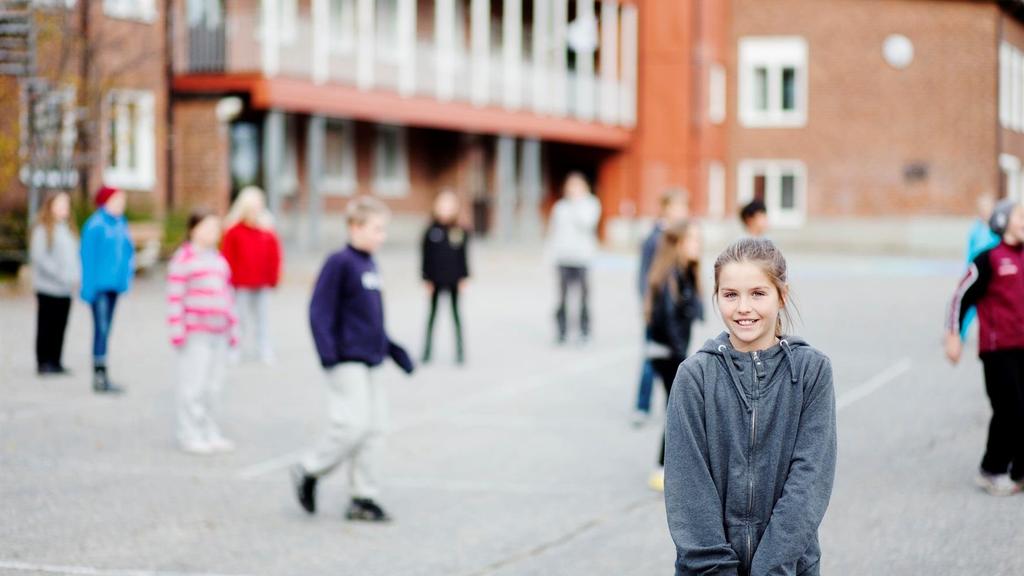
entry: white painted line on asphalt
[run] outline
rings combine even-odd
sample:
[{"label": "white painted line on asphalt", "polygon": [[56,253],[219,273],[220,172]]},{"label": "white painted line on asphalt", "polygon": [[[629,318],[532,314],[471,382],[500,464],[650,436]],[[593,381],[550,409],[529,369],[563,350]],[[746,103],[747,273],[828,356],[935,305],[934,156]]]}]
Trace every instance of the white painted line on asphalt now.
[{"label": "white painted line on asphalt", "polygon": [[302,452],[292,452],[274,458],[248,467],[241,470],[237,474],[238,477],[244,480],[251,480],[286,467],[299,461],[302,455]]},{"label": "white painted line on asphalt", "polygon": [[[389,435],[394,435],[426,424],[444,420],[475,405],[484,402],[511,398],[552,383],[557,380],[565,379],[584,373],[598,370],[625,360],[636,355],[636,350],[625,346],[618,351],[604,354],[596,360],[590,357],[583,361],[569,364],[568,369],[552,370],[516,378],[516,382],[530,382],[523,385],[506,382],[495,386],[487,391],[474,395],[423,418],[412,420],[391,430]],[[250,480],[278,471],[299,460],[301,453],[293,452],[276,457],[240,470],[237,474],[240,479]]]},{"label": "white painted line on asphalt", "polygon": [[836,405],[837,413],[875,392],[911,369],[912,361],[909,357],[905,357],[863,383],[841,395],[837,400]]},{"label": "white painted line on asphalt", "polygon": [[231,575],[202,572],[174,572],[132,569],[106,569],[84,566],[72,566],[37,564],[25,562],[0,560],[0,569],[25,572],[79,576],[242,576],[240,575]]}]

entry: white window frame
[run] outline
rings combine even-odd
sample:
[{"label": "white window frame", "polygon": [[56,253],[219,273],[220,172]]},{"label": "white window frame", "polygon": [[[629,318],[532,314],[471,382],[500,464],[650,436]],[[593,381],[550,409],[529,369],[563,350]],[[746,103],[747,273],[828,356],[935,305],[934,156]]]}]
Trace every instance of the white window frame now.
[{"label": "white window frame", "polygon": [[[385,125],[376,125],[376,130],[374,146],[374,189],[379,196],[386,197],[405,197],[409,194],[408,151],[406,130],[403,126]],[[387,132],[395,134],[397,145],[397,174],[392,176],[382,173],[385,139],[380,136]]]},{"label": "white window frame", "polygon": [[726,120],[727,110],[727,76],[725,68],[721,63],[713,62],[710,66],[708,72],[708,120],[713,124],[721,124]]},{"label": "white window frame", "polygon": [[32,5],[41,8],[72,8],[77,4],[77,0],[32,0]]},{"label": "white window frame", "polygon": [[[746,37],[739,40],[739,118],[742,126],[752,128],[781,127],[802,127],[806,125],[808,114],[808,42],[801,36],[777,36],[773,37]],[[784,68],[793,68],[795,72],[794,98],[796,107],[792,110],[782,110],[782,72]],[[755,71],[758,67],[767,69],[768,94],[767,110],[757,110],[755,106],[756,88]]]},{"label": "white window frame", "polygon": [[59,137],[58,164],[61,168],[55,169],[51,166],[41,167],[36,174],[31,174],[31,165],[29,139],[29,111],[27,86],[21,86],[19,117],[20,139],[19,155],[21,160],[19,177],[25,185],[29,185],[33,179],[39,184],[53,188],[72,187],[77,186],[79,175],[74,166],[75,148],[77,141],[77,111],[76,88],[72,84],[59,89],[48,91],[40,101],[36,102],[35,122],[45,121],[45,109],[54,104],[61,107]]},{"label": "white window frame", "polygon": [[[753,180],[755,175],[764,174],[766,178],[765,201],[770,225],[781,228],[794,228],[802,226],[806,222],[807,192],[807,167],[801,160],[785,159],[757,159],[741,161],[738,166],[738,201],[742,206],[754,198]],[[781,181],[784,174],[792,174],[794,178],[794,209],[781,209]]]},{"label": "white window frame", "polygon": [[1016,200],[1020,200],[1022,196],[1022,184],[1024,184],[1024,180],[1021,173],[1021,161],[1018,157],[1005,153],[1000,155],[999,162],[1001,173],[1007,180],[1007,197]]},{"label": "white window frame", "polygon": [[[324,195],[341,196],[350,196],[356,191],[357,185],[356,169],[354,125],[351,121],[343,120],[334,120],[328,119],[325,126],[324,141],[324,171],[321,183]],[[342,140],[342,156],[341,160],[342,172],[339,176],[329,175],[326,168],[328,163],[327,152],[327,140],[331,130],[340,131]]]},{"label": "white window frame", "polygon": [[151,23],[155,22],[157,14],[156,0],[103,0],[103,4],[104,14],[111,18],[139,21],[147,23]]},{"label": "white window frame", "polygon": [[[329,46],[332,54],[350,55],[355,52],[357,29],[356,25],[357,15],[357,0],[329,0]],[[340,30],[333,27],[336,21],[340,21]],[[341,14],[336,13],[340,3]]]},{"label": "white window frame", "polygon": [[[112,90],[107,94],[104,104],[103,124],[104,128],[104,181],[108,186],[133,190],[151,191],[155,184],[155,166],[156,162],[155,141],[155,97],[153,91],[125,90]],[[135,130],[134,140],[137,165],[134,169],[124,166],[127,162],[127,129]],[[114,144],[115,138],[120,144],[117,149],[119,157],[113,167],[108,164],[110,147]],[[117,115],[116,134],[109,133],[112,115]],[[137,117],[129,120],[129,104],[135,104]]]}]

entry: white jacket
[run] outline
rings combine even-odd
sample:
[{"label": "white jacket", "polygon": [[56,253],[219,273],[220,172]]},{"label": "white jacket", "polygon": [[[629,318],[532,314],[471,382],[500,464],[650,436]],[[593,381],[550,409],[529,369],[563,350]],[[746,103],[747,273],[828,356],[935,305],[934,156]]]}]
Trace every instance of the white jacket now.
[{"label": "white jacket", "polygon": [[549,250],[557,265],[585,267],[590,264],[596,253],[597,247],[596,229],[601,215],[601,204],[595,196],[589,194],[583,198],[572,200],[563,198],[556,202],[552,212],[549,239]]}]

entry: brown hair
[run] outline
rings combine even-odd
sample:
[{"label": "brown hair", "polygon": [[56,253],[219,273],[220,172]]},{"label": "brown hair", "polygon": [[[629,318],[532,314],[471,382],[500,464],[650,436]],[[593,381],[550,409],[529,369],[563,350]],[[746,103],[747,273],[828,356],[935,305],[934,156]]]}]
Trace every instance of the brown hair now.
[{"label": "brown hair", "polygon": [[673,270],[681,267],[690,275],[693,280],[697,294],[701,294],[700,279],[700,264],[698,259],[682,263],[679,260],[679,247],[695,224],[688,221],[684,221],[667,227],[661,234],[646,280],[646,288],[644,298],[644,311],[645,317],[649,323],[653,310],[654,294],[666,284],[674,299],[679,295],[679,287]]},{"label": "brown hair", "polygon": [[[728,246],[717,258],[714,267],[714,278],[715,282],[714,291],[716,303],[718,297],[720,273],[725,266],[732,263],[748,262],[759,266],[775,287],[783,304],[776,325],[775,333],[776,337],[784,335],[784,328],[791,328],[794,324],[792,314],[790,310],[791,300],[788,293],[787,278],[787,263],[782,253],[771,240],[763,238],[743,238]],[[793,310],[799,314],[794,305]]]},{"label": "brown hair", "polygon": [[191,242],[194,229],[204,220],[209,217],[216,216],[214,212],[208,209],[202,208],[196,208],[190,214],[187,223],[186,241]]},{"label": "brown hair", "polygon": [[378,216],[387,217],[391,214],[389,208],[380,200],[371,196],[360,196],[348,202],[345,212],[348,225],[364,225],[371,216]]},{"label": "brown hair", "polygon": [[[43,227],[46,233],[46,242],[47,250],[52,249],[54,230],[57,222],[53,214],[53,203],[62,195],[67,195],[70,206],[70,196],[65,191],[56,191],[48,194],[45,198],[36,217],[36,225]],[[73,219],[69,217],[66,223],[70,230],[74,233],[74,226]]]},{"label": "brown hair", "polygon": [[659,208],[662,213],[672,204],[675,202],[680,202],[685,205],[688,203],[688,193],[684,188],[678,187],[672,187],[663,191],[659,199]]}]

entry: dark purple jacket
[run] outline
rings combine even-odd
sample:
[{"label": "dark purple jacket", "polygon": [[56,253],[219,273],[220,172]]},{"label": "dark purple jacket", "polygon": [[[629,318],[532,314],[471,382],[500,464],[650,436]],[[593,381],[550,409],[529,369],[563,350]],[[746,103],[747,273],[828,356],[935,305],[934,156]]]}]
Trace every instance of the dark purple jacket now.
[{"label": "dark purple jacket", "polygon": [[1011,246],[1002,241],[997,246],[978,255],[971,263],[954,296],[946,327],[958,334],[967,310],[973,306],[977,307],[980,322],[979,339],[979,353],[1011,349],[1024,350],[1024,276],[1024,245]]},{"label": "dark purple jacket", "polygon": [[329,256],[320,273],[312,297],[309,314],[311,329],[322,366],[328,368],[342,362],[358,362],[373,366],[380,365],[389,354],[389,340],[385,330],[382,298],[380,290],[380,281],[372,255],[349,246]]}]

